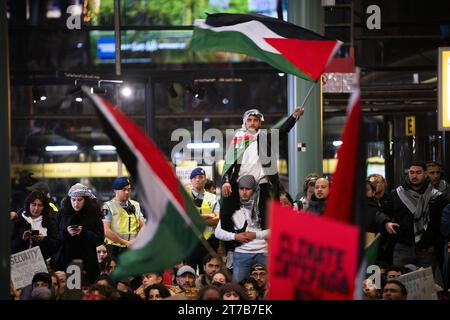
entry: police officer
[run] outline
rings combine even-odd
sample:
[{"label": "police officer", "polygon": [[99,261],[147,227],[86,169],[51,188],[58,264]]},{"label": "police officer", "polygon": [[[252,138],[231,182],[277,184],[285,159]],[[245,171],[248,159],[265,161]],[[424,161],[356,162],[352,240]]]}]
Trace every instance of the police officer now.
[{"label": "police officer", "polygon": [[[208,241],[212,248],[217,251],[219,243],[214,234],[214,230],[219,220],[220,205],[215,194],[212,194],[205,190],[205,185],[207,180],[205,171],[200,167],[193,169],[190,175],[192,189],[190,193],[196,208],[207,226],[203,233],[204,238]],[[186,259],[186,263],[195,269],[196,269],[198,265],[200,275],[204,273],[203,266],[203,259],[208,252],[200,242],[198,245]]]},{"label": "police officer", "polygon": [[103,204],[103,221],[105,232],[107,247],[112,256],[116,257],[128,247],[132,244],[138,234],[144,226],[144,217],[138,202],[130,199],[131,187],[129,179],[125,177],[117,177],[111,186],[115,193],[115,197],[111,200]]}]

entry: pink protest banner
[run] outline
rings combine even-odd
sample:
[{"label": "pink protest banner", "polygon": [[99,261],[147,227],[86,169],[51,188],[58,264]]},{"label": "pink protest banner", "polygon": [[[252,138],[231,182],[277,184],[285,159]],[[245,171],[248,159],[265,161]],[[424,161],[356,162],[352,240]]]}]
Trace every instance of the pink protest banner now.
[{"label": "pink protest banner", "polygon": [[271,202],[270,207],[270,225],[269,254],[269,281],[270,285],[268,299],[279,300],[285,300],[300,299],[304,300],[329,299],[353,299],[357,266],[357,259],[359,230],[356,226],[323,217],[315,216],[304,211],[296,212],[286,207],[282,207],[277,203]]}]

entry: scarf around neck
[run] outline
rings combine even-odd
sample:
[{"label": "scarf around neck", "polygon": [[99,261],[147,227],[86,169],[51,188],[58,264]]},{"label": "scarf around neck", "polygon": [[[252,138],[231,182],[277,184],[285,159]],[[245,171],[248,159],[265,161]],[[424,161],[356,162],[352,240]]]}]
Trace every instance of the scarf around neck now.
[{"label": "scarf around neck", "polygon": [[414,231],[415,243],[419,242],[423,234],[426,230],[428,226],[428,222],[430,221],[429,204],[430,201],[435,199],[438,195],[442,194],[438,190],[434,189],[430,182],[425,181],[424,186],[420,190],[416,191],[413,189],[411,183],[407,177],[403,186],[399,186],[396,190],[399,197],[402,202],[414,216]]},{"label": "scarf around neck", "polygon": [[43,227],[42,225],[43,217],[42,215],[37,218],[34,219],[30,216],[22,215],[23,219],[28,222],[31,226],[31,230],[39,230],[40,235],[44,236],[45,238],[47,235],[47,228]]},{"label": "scarf around neck", "polygon": [[259,210],[259,202],[260,188],[258,184],[252,196],[249,200],[245,201],[240,200],[241,205],[246,209],[251,212],[251,217],[256,223],[258,225],[260,224],[261,218]]}]

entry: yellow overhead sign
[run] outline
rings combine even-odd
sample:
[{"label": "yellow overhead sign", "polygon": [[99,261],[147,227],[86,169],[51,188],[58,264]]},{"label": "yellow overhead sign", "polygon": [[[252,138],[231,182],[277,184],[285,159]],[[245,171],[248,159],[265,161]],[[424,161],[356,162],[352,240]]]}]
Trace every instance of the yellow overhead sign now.
[{"label": "yellow overhead sign", "polygon": [[415,116],[409,116],[405,117],[405,135],[408,136],[413,136],[416,134],[415,121]]},{"label": "yellow overhead sign", "polygon": [[438,67],[439,92],[438,103],[438,129],[442,131],[450,131],[450,46],[445,48],[439,48]]},{"label": "yellow overhead sign", "polygon": [[[26,164],[12,164],[12,175],[16,176],[23,170],[27,170],[32,173],[34,178],[74,178],[103,177],[117,177],[118,171],[117,161],[113,161],[109,162],[79,162],[57,163]],[[129,173],[124,165],[123,166],[122,171],[124,176],[129,176]]]}]

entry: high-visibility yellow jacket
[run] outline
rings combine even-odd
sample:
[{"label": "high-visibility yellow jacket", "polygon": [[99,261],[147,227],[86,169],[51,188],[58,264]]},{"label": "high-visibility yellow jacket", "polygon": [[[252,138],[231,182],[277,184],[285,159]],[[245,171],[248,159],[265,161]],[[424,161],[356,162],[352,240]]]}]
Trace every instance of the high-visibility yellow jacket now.
[{"label": "high-visibility yellow jacket", "polygon": [[[112,215],[111,230],[115,232],[123,239],[129,241],[135,239],[138,233],[140,228],[139,223],[140,223],[141,211],[140,206],[138,202],[133,200],[128,200],[135,209],[134,212],[128,211],[124,209],[116,198],[104,203],[103,210],[107,209]],[[110,239],[106,238],[106,243],[111,244],[116,246],[125,247],[125,245],[111,241]]]},{"label": "high-visibility yellow jacket", "polygon": [[[206,191],[205,190],[204,197],[202,203],[200,207],[195,206],[198,211],[200,215],[204,215],[213,213],[215,208],[215,207],[219,205],[217,201],[217,199],[215,195]],[[203,233],[203,235],[207,240],[214,232],[215,227],[211,226],[207,226]],[[195,196],[191,192],[189,193],[192,198]]]}]

